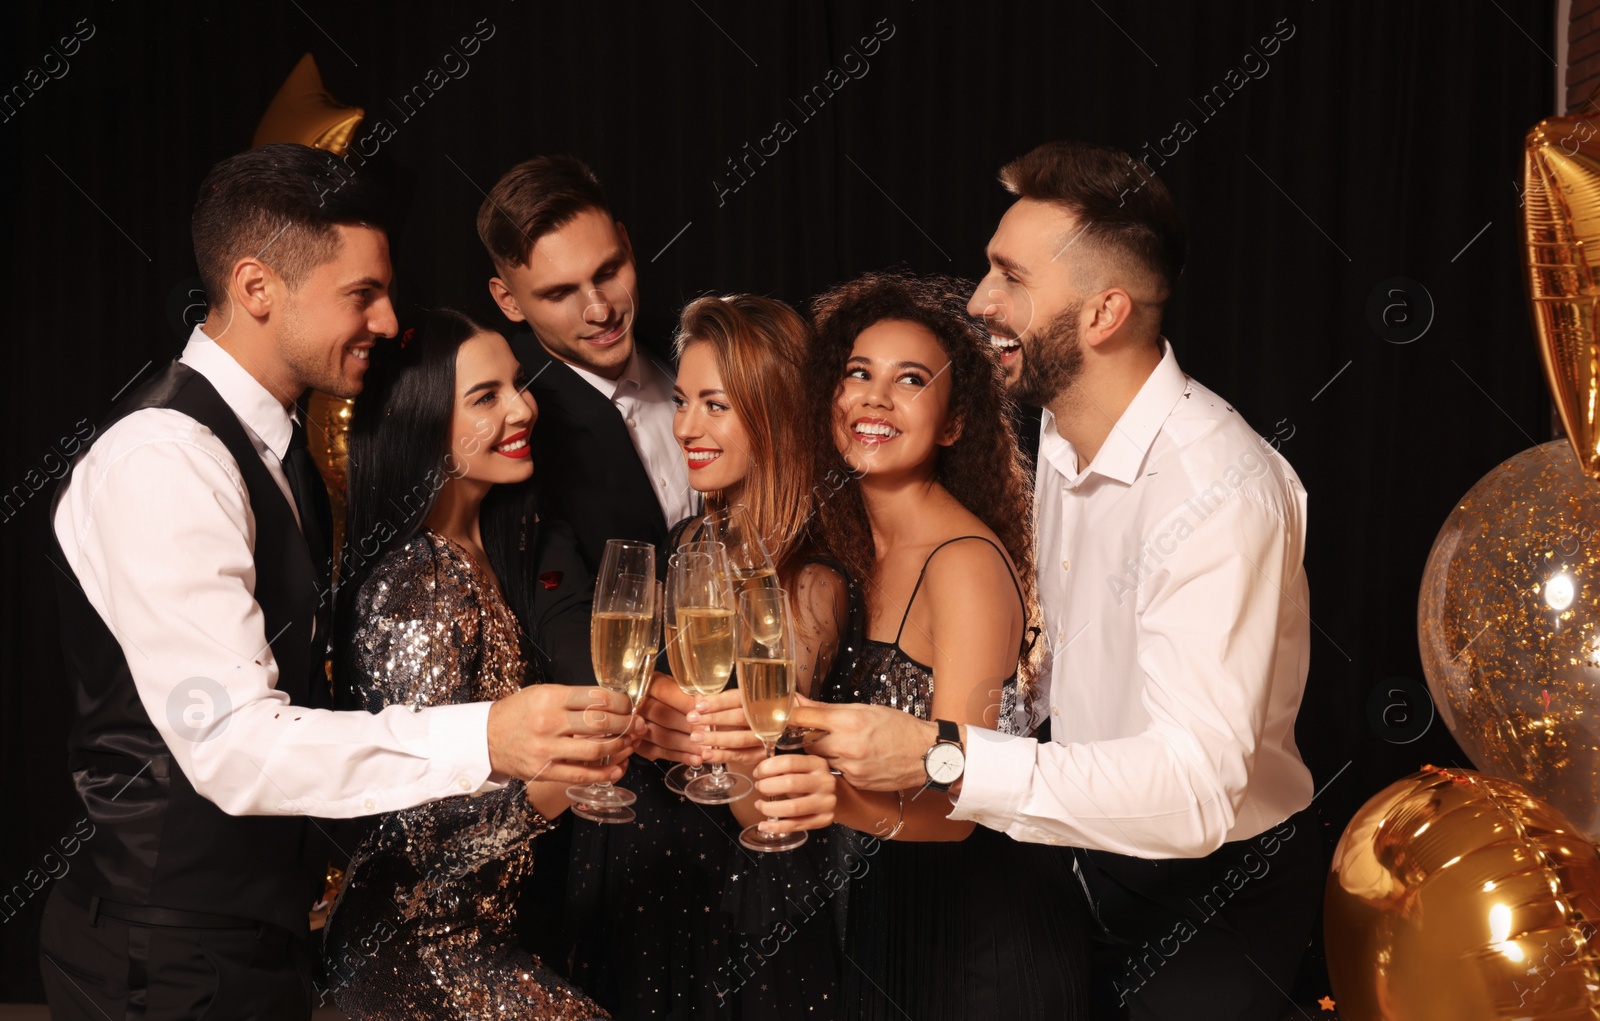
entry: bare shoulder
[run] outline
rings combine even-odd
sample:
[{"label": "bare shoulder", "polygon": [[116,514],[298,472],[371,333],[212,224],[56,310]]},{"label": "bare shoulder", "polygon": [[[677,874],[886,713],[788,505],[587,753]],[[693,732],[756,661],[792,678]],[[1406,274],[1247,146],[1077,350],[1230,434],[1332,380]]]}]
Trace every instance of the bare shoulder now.
[{"label": "bare shoulder", "polygon": [[981,526],[965,535],[953,537],[931,554],[927,562],[923,585],[924,590],[937,605],[956,607],[978,603],[986,603],[1004,596],[1010,604],[1017,602],[1011,560],[996,536],[988,529]]}]

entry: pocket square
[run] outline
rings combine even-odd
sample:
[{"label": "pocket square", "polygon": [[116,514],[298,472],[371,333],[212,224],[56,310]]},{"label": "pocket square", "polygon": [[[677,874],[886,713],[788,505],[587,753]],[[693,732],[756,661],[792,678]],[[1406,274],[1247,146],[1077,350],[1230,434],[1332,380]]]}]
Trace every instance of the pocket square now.
[{"label": "pocket square", "polygon": [[549,571],[540,575],[539,580],[546,590],[555,590],[560,584],[564,573],[560,571]]}]

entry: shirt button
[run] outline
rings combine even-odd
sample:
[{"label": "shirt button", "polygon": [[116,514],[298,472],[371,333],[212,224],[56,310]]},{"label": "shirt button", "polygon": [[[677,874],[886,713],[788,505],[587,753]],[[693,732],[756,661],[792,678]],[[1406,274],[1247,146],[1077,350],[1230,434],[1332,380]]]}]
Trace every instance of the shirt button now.
[{"label": "shirt button", "polygon": [[375,809],[375,802],[371,799],[366,799],[363,804],[364,809],[369,812],[374,811]]},{"label": "shirt button", "polygon": [[1059,709],[1055,706],[1051,706],[1051,713],[1054,717],[1059,715]]},{"label": "shirt button", "polygon": [[459,788],[464,791],[470,790],[472,785],[467,778],[460,778],[458,781]]},{"label": "shirt button", "polygon": [[1070,559],[1064,559],[1061,563],[1061,567],[1063,571],[1068,571],[1070,568]]}]

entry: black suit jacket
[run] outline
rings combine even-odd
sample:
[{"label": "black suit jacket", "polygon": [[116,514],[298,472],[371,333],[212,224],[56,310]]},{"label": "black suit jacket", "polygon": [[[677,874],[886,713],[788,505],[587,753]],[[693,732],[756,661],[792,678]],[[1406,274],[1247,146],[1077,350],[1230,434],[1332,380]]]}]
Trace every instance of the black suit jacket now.
[{"label": "black suit jacket", "polygon": [[658,499],[618,409],[565,363],[547,353],[529,331],[516,332],[508,340],[530,381],[529,390],[539,408],[531,439],[541,519],[551,518],[565,523],[574,533],[580,555],[591,573],[597,570],[608,539],[624,539],[651,543],[664,550],[670,523],[665,521]]}]

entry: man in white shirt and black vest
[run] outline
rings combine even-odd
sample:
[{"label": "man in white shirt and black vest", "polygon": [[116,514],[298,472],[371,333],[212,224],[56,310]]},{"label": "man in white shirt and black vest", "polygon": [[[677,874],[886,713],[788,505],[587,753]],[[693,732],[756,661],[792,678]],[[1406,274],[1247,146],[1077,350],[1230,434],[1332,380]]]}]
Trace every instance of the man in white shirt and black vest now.
[{"label": "man in white shirt and black vest", "polygon": [[1308,808],[1314,788],[1293,736],[1309,663],[1309,601],[1305,572],[1306,494],[1292,468],[1224,400],[1183,373],[1160,323],[1184,261],[1183,223],[1165,187],[1146,166],[1108,146],[1048,143],[1001,169],[1000,181],[1016,197],[986,249],[989,268],[968,307],[986,321],[1013,395],[1043,410],[1036,484],[1038,590],[1047,655],[1040,694],[1049,740],[1006,736],[971,726],[956,728],[869,706],[802,708],[792,722],[833,731],[813,747],[856,785],[884,791],[929,785],[950,791],[953,818],[973,820],[1022,840],[1078,847],[1085,888],[1103,931],[1095,962],[1096,1017],[1276,1019],[1309,941],[1324,878],[1320,837]]},{"label": "man in white shirt and black vest", "polygon": [[503,786],[509,777],[584,780],[620,777],[621,768],[575,764],[627,751],[633,739],[589,740],[627,727],[627,698],[593,688],[536,685],[495,703],[365,712],[333,712],[323,663],[330,635],[330,526],[326,490],[307,452],[299,400],[311,386],[345,398],[359,393],[371,347],[396,332],[387,237],[368,180],[328,174],[326,152],[284,143],[257,148],[216,165],[201,186],[191,221],[196,255],[211,307],[180,357],[121,401],[61,485],[51,515],[60,557],[71,573],[58,583],[67,681],[76,713],[69,735],[69,768],[95,832],[78,864],[52,891],[40,933],[41,969],[55,1018],[310,1017],[312,1005],[308,917],[328,856],[310,816],[347,819]]}]

